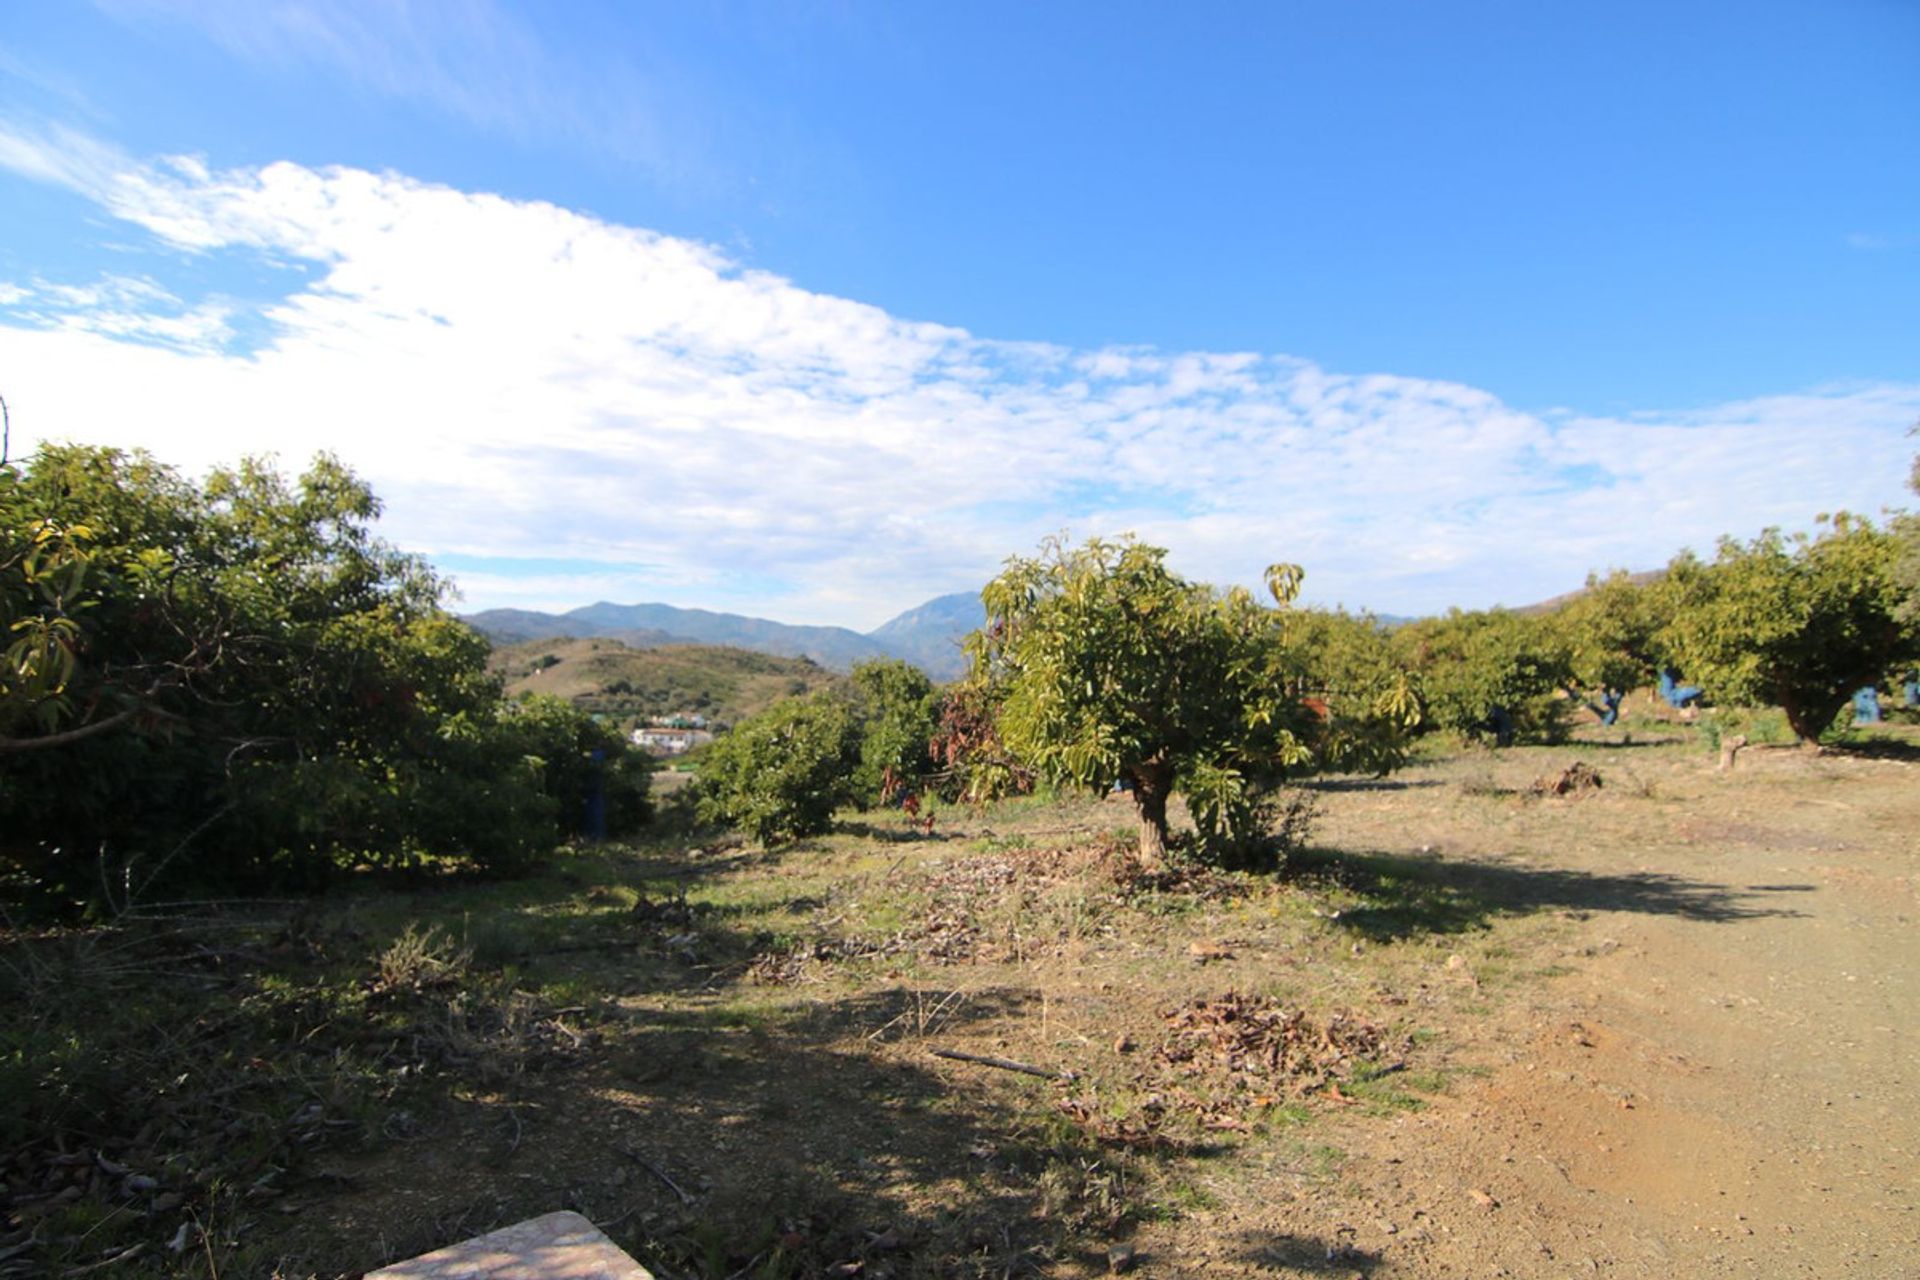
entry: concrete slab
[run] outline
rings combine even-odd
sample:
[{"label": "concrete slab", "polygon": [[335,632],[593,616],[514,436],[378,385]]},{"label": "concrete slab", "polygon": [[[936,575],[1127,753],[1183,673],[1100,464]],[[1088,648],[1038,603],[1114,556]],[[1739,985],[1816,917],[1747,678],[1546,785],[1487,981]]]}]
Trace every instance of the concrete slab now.
[{"label": "concrete slab", "polygon": [[617,1247],[580,1214],[562,1211],[535,1218],[372,1272],[364,1280],[654,1280],[650,1273]]}]

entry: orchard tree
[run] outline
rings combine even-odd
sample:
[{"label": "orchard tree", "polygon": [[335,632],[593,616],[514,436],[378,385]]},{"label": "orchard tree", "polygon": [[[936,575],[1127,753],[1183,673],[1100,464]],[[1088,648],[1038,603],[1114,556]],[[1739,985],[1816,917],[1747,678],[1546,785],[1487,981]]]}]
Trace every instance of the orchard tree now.
[{"label": "orchard tree", "polygon": [[902,793],[913,793],[934,767],[929,747],[937,729],[940,701],[929,678],[919,668],[899,659],[875,659],[856,664],[850,674],[852,710],[858,723],[859,761],[851,781],[854,798],[865,807],[889,803]]},{"label": "orchard tree", "polygon": [[1562,631],[1574,688],[1598,692],[1608,710],[1616,709],[1625,693],[1655,682],[1663,661],[1658,638],[1672,616],[1673,589],[1665,578],[1640,584],[1624,569],[1615,569],[1606,576],[1589,575],[1584,591],[1552,616]]},{"label": "orchard tree", "polygon": [[[24,656],[9,649],[0,695],[0,881],[64,910],[107,896],[116,906],[162,886],[214,890],[314,883],[344,865],[400,867],[453,858],[497,872],[527,866],[580,826],[574,756],[626,748],[574,708],[513,709],[505,705],[485,639],[441,607],[444,586],[425,565],[373,536],[379,501],[348,469],[324,455],[291,479],[259,461],[216,470],[199,485],[140,453],[56,446],[0,479],[0,589],[11,635],[38,638]],[[626,809],[646,777],[612,756]]]},{"label": "orchard tree", "polygon": [[[1911,630],[1920,629],[1920,512],[1903,512],[1894,518],[1891,528],[1899,544],[1898,559],[1895,570],[1895,585],[1900,597],[1898,615],[1902,624]],[[1920,495],[1920,456],[1915,457],[1909,479],[1909,487]]]},{"label": "orchard tree", "polygon": [[701,757],[696,809],[701,819],[741,828],[765,845],[827,831],[836,808],[852,799],[851,782],[860,757],[859,727],[846,701],[824,692],[803,697],[784,699],[721,736]]},{"label": "orchard tree", "polygon": [[1875,683],[1920,658],[1920,634],[1900,620],[1899,539],[1866,520],[1843,513],[1828,520],[1819,535],[1786,537],[1771,528],[1749,543],[1723,539],[1712,563],[1682,554],[1668,569],[1676,591],[1674,615],[1661,640],[1709,695],[1722,703],[1778,705],[1801,742],[1813,746],[1859,687]]},{"label": "orchard tree", "polygon": [[1313,748],[1323,721],[1290,680],[1284,619],[1302,578],[1298,566],[1276,565],[1267,572],[1267,585],[1279,609],[1262,607],[1242,588],[1220,593],[1170,572],[1162,549],[1131,541],[1093,541],[1074,549],[1056,538],[1035,558],[1016,558],[982,591],[987,623],[968,640],[971,682],[994,707],[995,739],[1010,757],[1041,780],[1104,791],[1118,781],[1128,788],[1137,813],[1139,853],[1148,865],[1163,864],[1168,850],[1168,801],[1177,790],[1185,795],[1206,846],[1217,854],[1247,847],[1256,839],[1262,793],[1286,778],[1318,767]]},{"label": "orchard tree", "polygon": [[1393,642],[1403,661],[1417,676],[1426,719],[1436,726],[1474,736],[1489,733],[1504,747],[1520,737],[1555,738],[1561,732],[1565,707],[1559,693],[1572,677],[1571,654],[1562,632],[1547,620],[1502,609],[1466,612],[1454,608],[1444,617],[1419,620],[1396,631]]},{"label": "orchard tree", "polygon": [[1394,654],[1387,630],[1371,615],[1311,608],[1290,610],[1277,620],[1281,641],[1281,660],[1289,686],[1318,720],[1308,728],[1316,765],[1323,770],[1384,775],[1405,764],[1412,731],[1421,720],[1418,698],[1408,673]]}]

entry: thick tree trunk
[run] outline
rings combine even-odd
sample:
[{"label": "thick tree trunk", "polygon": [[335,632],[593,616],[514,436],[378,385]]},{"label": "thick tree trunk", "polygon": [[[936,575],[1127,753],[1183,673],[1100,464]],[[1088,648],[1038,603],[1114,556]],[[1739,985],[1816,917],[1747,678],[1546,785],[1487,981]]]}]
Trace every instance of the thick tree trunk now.
[{"label": "thick tree trunk", "polygon": [[1781,688],[1777,695],[1779,703],[1791,729],[1794,733],[1802,750],[1815,753],[1821,751],[1819,737],[1831,722],[1832,712],[1822,721],[1816,711],[1809,711],[1798,698]]},{"label": "thick tree trunk", "polygon": [[1165,866],[1167,855],[1168,831],[1167,807],[1172,785],[1172,767],[1164,764],[1147,764],[1130,772],[1129,780],[1139,822],[1139,855],[1145,866],[1157,869]]}]

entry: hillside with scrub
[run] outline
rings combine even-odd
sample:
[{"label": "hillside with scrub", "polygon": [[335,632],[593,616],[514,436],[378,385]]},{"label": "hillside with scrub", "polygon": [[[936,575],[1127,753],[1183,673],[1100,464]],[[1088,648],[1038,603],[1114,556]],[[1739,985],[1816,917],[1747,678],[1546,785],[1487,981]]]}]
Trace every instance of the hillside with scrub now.
[{"label": "hillside with scrub", "polygon": [[728,726],[759,714],[781,699],[828,689],[843,679],[808,659],[782,657],[725,646],[675,644],[635,649],[613,639],[556,637],[494,647],[489,666],[505,680],[507,695],[540,694],[566,699],[586,711],[623,724],[688,713]]},{"label": "hillside with scrub", "polygon": [[[193,480],[147,456],[69,446],[0,468],[0,907],[0,1275],[347,1277],[557,1207],[582,1212],[659,1277],[1238,1275],[1903,1274],[1920,1258],[1909,1157],[1920,1145],[1906,1071],[1920,996],[1911,800],[1920,757],[1920,526],[1837,515],[1802,539],[1764,531],[1642,577],[1606,572],[1548,611],[1463,610],[1399,625],[1300,603],[1306,568],[1278,561],[1255,590],[1190,581],[1138,539],[1049,540],[988,583],[962,678],[942,685],[901,657],[867,658],[842,677],[801,658],[564,636],[496,648],[445,609],[446,584],[375,535],[376,495],[331,458],[292,476],[251,461]],[[619,731],[628,719],[677,711],[728,724],[670,796]]]}]

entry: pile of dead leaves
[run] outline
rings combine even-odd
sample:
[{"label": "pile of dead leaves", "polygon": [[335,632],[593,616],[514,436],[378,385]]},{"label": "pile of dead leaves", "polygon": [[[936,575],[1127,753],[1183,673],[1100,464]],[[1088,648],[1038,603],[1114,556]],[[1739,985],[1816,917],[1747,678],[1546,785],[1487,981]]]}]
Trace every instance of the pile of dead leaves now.
[{"label": "pile of dead leaves", "polygon": [[1354,1013],[1341,1013],[1317,1024],[1298,1009],[1288,1010],[1270,998],[1230,992],[1217,998],[1196,1000],[1166,1013],[1163,1039],[1151,1058],[1170,1104],[1195,1112],[1209,1128],[1245,1128],[1248,1111],[1317,1092],[1341,1101],[1337,1083],[1359,1063],[1376,1059],[1387,1046],[1388,1034],[1381,1026]]}]

